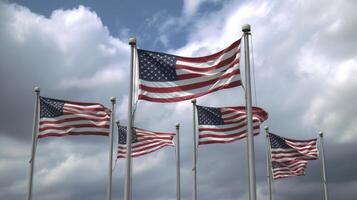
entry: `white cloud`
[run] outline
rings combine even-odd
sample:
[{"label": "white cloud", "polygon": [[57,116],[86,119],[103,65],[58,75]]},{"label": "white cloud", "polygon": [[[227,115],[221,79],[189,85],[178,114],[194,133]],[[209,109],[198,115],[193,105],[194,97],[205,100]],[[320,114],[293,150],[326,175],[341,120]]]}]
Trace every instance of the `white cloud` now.
[{"label": "white cloud", "polygon": [[126,78],[124,74],[126,73],[123,70],[119,69],[110,68],[106,68],[106,69],[96,72],[92,77],[86,78],[66,78],[59,83],[59,87],[62,89],[74,88],[89,89],[90,89],[96,86],[107,87],[105,86],[110,86],[110,84],[116,84],[122,82],[123,82],[124,78]]}]

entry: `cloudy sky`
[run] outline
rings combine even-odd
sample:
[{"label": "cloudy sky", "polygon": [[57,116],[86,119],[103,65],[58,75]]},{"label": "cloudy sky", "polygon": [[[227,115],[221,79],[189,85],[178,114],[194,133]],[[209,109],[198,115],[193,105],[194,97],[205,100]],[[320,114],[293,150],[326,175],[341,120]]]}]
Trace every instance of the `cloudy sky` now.
[{"label": "cloudy sky", "polygon": [[[167,52],[185,56],[200,56],[215,52],[227,46],[242,35],[241,26],[246,23],[251,24],[255,75],[255,103],[269,112],[269,119],[263,124],[269,126],[272,132],[297,139],[314,138],[320,130],[325,132],[325,148],[330,199],[354,200],[357,187],[356,159],[357,145],[357,78],[357,33],[357,2],[353,0],[315,1],[302,0],[270,1],[259,0],[249,1],[227,0],[139,1],[35,1],[20,0],[14,1],[0,0],[0,88],[2,92],[0,110],[0,199],[12,200],[25,199],[27,192],[34,99],[33,86],[41,86],[41,95],[55,98],[102,103],[109,107],[111,95],[118,99],[116,117],[126,125],[129,55],[128,37],[136,36],[138,48]],[[40,139],[37,148],[33,199],[44,200],[80,199],[97,200],[106,198],[108,137],[73,136],[73,137]],[[246,140],[224,145],[208,145],[198,148],[198,197],[205,200],[230,199],[247,200],[248,195]],[[181,123],[182,199],[192,199],[192,103],[188,102],[161,104],[139,102],[135,125],[146,129],[162,131],[174,131],[176,122]],[[168,147],[152,154],[134,159],[133,199],[154,200],[175,199],[175,153],[173,148]],[[323,199],[320,159],[309,163],[305,176],[275,181],[273,189],[276,200],[297,199],[315,200]],[[267,199],[265,135],[261,134],[255,138],[257,193],[259,199]],[[210,106],[240,105],[244,103],[242,88],[235,88],[198,98],[198,104]],[[124,178],[123,170],[124,162],[119,159],[113,174],[113,199],[122,199]]]}]

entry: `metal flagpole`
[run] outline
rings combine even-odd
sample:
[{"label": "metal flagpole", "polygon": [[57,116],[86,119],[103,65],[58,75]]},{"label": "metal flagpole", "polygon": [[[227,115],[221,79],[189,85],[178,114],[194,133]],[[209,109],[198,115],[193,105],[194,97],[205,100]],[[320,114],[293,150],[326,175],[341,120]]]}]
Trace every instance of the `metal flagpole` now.
[{"label": "metal flagpole", "polygon": [[249,44],[249,37],[251,29],[250,25],[248,24],[247,24],[242,26],[243,35],[244,39],[245,55],[245,70],[246,92],[246,103],[247,121],[247,125],[248,131],[247,138],[248,160],[249,182],[249,200],[256,200],[256,181],[255,166],[254,143],[253,127],[252,114],[252,105],[251,90],[250,67]]},{"label": "metal flagpole", "polygon": [[178,122],[176,125],[176,179],[177,181],[176,186],[176,190],[177,196],[176,194],[176,199],[179,200],[181,199],[181,193],[180,176],[180,138],[179,133],[180,125]]},{"label": "metal flagpole", "polygon": [[34,91],[36,94],[36,99],[34,111],[33,125],[32,140],[32,146],[30,164],[30,173],[28,189],[28,200],[32,200],[32,194],[33,186],[32,188],[33,182],[33,176],[35,160],[36,145],[37,141],[38,125],[38,120],[39,106],[39,102],[40,88],[35,86]]},{"label": "metal flagpole", "polygon": [[269,200],[272,200],[272,177],[271,156],[271,146],[269,136],[269,127],[267,126],[265,126],[266,136],[267,153],[267,176],[268,180],[269,194]]},{"label": "metal flagpole", "polygon": [[193,200],[197,200],[197,152],[196,131],[196,99],[194,99],[191,101],[193,105],[193,167],[192,172],[193,170]]},{"label": "metal flagpole", "polygon": [[111,97],[110,100],[112,104],[111,115],[111,128],[109,136],[109,146],[110,144],[109,151],[109,161],[108,170],[109,168],[108,175],[108,195],[107,193],[108,200],[111,200],[112,198],[112,170],[113,152],[113,138],[114,130],[115,112],[116,97]]},{"label": "metal flagpole", "polygon": [[322,178],[324,194],[324,200],[328,200],[328,192],[327,183],[326,172],[326,168],[324,152],[324,145],[323,136],[323,132],[319,132],[320,140],[321,152],[321,156],[322,172]]},{"label": "metal flagpole", "polygon": [[131,164],[131,155],[132,129],[133,125],[132,116],[133,111],[132,113],[133,103],[132,105],[133,97],[133,78],[134,62],[135,64],[134,57],[134,52],[136,48],[136,38],[130,38],[129,40],[129,44],[131,47],[131,56],[130,77],[129,89],[128,108],[128,120],[127,135],[127,139],[126,143],[127,145],[126,158],[126,162],[125,185],[124,200],[131,200],[131,171],[132,173]]}]

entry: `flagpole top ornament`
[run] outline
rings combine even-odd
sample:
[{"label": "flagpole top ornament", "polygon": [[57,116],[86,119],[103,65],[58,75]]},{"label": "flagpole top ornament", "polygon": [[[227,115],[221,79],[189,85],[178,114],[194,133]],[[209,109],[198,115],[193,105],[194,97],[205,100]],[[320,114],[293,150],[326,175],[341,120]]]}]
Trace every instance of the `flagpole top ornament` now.
[{"label": "flagpole top ornament", "polygon": [[116,124],[119,125],[120,123],[120,121],[118,120],[116,120]]},{"label": "flagpole top ornament", "polygon": [[249,33],[251,30],[251,26],[248,24],[246,24],[242,26],[242,31],[245,33]]},{"label": "flagpole top ornament", "polygon": [[194,104],[196,104],[197,100],[195,99],[193,99],[190,101]]},{"label": "flagpole top ornament", "polygon": [[270,127],[266,126],[263,128],[267,131],[270,129],[268,128]]},{"label": "flagpole top ornament", "polygon": [[320,138],[321,137],[323,137],[323,132],[321,130],[319,133]]},{"label": "flagpole top ornament", "polygon": [[180,123],[176,123],[176,129],[179,129],[180,125]]},{"label": "flagpole top ornament", "polygon": [[110,96],[110,101],[113,102],[117,101],[116,100],[116,97],[112,96],[111,98]]},{"label": "flagpole top ornament", "polygon": [[34,86],[34,92],[39,93],[40,91],[40,87],[36,86],[35,88]]},{"label": "flagpole top ornament", "polygon": [[133,45],[131,46],[136,45],[136,38],[135,37],[131,37],[130,39],[129,37],[129,45]]}]

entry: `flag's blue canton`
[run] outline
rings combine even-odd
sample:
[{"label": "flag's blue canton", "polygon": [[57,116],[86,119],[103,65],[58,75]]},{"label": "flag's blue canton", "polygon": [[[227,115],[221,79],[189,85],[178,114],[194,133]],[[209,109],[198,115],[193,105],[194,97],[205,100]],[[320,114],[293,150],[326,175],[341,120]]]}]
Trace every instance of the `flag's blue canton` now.
[{"label": "flag's blue canton", "polygon": [[[127,127],[118,125],[119,143],[120,144],[126,144],[127,136],[126,138],[127,134]],[[134,127],[133,129],[132,134],[132,143],[136,143],[137,142],[137,138]]]},{"label": "flag's blue canton", "polygon": [[139,63],[139,75],[140,79],[148,81],[159,82],[173,81],[177,80],[177,76],[175,68],[176,61],[176,57],[174,55],[164,54],[165,53],[152,52],[144,50],[138,49]]},{"label": "flag's blue canton", "polygon": [[292,148],[288,145],[287,144],[283,138],[277,135],[273,134],[270,133],[269,136],[272,149],[273,148],[281,148],[285,149]]},{"label": "flag's blue canton", "polygon": [[221,116],[222,116],[220,109],[221,108],[216,108],[200,106],[197,106],[198,116],[198,121],[199,125],[223,125],[224,123],[224,122]]},{"label": "flag's blue canton", "polygon": [[288,166],[284,163],[273,162],[272,165],[272,167],[273,169],[286,167]]},{"label": "flag's blue canton", "polygon": [[65,101],[53,99],[42,97],[40,97],[40,118],[54,118],[63,115],[63,109]]}]

